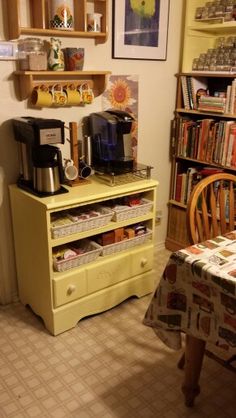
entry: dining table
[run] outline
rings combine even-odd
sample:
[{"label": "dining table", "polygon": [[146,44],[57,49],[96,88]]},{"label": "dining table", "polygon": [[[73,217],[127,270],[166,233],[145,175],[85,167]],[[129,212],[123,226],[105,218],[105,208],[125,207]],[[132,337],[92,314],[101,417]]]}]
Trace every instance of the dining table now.
[{"label": "dining table", "polygon": [[165,345],[175,350],[179,350],[185,344],[184,376],[182,386],[186,406],[192,407],[196,396],[201,392],[199,383],[204,355],[207,342],[221,352],[228,353],[234,357],[236,353],[236,230],[223,234],[203,242],[186,247],[171,254],[149,303],[143,320],[143,324],[152,328]]}]

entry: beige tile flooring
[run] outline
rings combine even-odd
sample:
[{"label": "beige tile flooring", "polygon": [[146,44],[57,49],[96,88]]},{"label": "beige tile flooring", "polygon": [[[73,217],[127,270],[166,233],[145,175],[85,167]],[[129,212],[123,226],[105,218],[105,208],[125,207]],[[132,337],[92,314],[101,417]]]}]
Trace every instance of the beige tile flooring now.
[{"label": "beige tile flooring", "polygon": [[[192,410],[185,407],[180,387],[184,374],[175,366],[181,354],[168,349],[160,342],[151,329],[142,325],[142,320],[151,295],[140,299],[132,298],[113,309],[106,312],[80,321],[77,327],[56,337],[49,335],[42,323],[32,312],[19,303],[0,307],[0,417],[23,418],[47,417],[52,418],[150,418],[231,418],[236,417],[235,374],[206,356],[201,377],[201,392]],[[156,254],[157,279],[159,277],[169,255],[164,249]]]}]

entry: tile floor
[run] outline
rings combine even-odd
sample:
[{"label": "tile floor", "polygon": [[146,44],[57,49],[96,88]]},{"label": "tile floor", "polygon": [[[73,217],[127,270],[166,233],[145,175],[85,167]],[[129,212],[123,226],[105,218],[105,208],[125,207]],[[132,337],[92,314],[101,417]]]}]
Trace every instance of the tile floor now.
[{"label": "tile floor", "polygon": [[[181,353],[170,350],[161,343],[151,329],[142,325],[142,320],[151,295],[140,299],[132,298],[113,309],[106,312],[80,321],[77,327],[56,337],[49,335],[40,320],[28,309],[18,303],[0,307],[0,417],[23,418],[137,418],[232,418],[236,416],[235,373],[227,370],[210,358],[205,357],[201,380],[202,394],[197,398],[194,409],[185,408],[182,394],[180,390],[183,374],[176,366]],[[157,279],[159,277],[170,253],[164,250],[156,254]]]}]

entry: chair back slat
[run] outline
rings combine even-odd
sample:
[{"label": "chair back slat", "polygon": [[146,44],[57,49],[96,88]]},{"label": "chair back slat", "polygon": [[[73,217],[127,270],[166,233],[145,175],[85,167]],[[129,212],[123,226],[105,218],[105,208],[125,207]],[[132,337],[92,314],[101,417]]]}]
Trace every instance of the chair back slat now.
[{"label": "chair back slat", "polygon": [[192,243],[197,243],[214,237],[236,229],[236,221],[235,217],[236,211],[236,176],[231,174],[222,172],[217,174],[211,175],[201,180],[194,188],[191,194],[187,207],[187,225],[190,239]]},{"label": "chair back slat", "polygon": [[234,225],[235,211],[235,206],[234,199],[235,199],[234,186],[233,188],[234,185],[232,181],[230,182],[229,199],[229,227],[230,231],[234,229]]},{"label": "chair back slat", "polygon": [[209,239],[210,237],[210,228],[208,216],[208,211],[206,199],[207,197],[206,190],[203,190],[202,194],[201,192],[201,204],[202,220],[204,235],[204,239]]},{"label": "chair back slat", "polygon": [[219,218],[221,231],[222,234],[226,233],[226,195],[226,191],[223,186],[223,182],[221,179],[219,186],[219,202],[220,216],[220,220]]},{"label": "chair back slat", "polygon": [[212,227],[212,233],[215,237],[216,236],[218,235],[218,231],[217,214],[217,207],[216,196],[214,192],[214,186],[212,182],[209,186],[210,186],[210,211],[212,215],[211,223]]}]

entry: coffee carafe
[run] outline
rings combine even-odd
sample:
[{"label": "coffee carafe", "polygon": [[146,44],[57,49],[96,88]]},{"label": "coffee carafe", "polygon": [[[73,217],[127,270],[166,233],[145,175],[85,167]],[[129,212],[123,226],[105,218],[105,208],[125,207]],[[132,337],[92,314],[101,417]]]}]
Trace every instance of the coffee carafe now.
[{"label": "coffee carafe", "polygon": [[64,178],[62,162],[62,157],[60,149],[57,147],[49,145],[42,145],[34,148],[32,155],[33,161],[33,187],[35,191],[42,193],[53,194],[58,191],[59,191],[63,182]]}]

